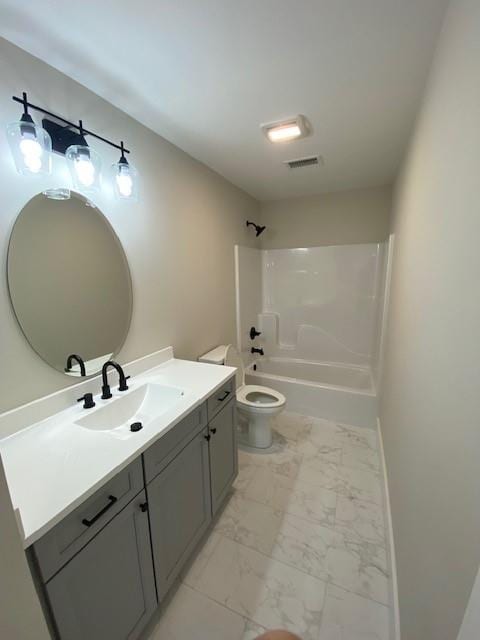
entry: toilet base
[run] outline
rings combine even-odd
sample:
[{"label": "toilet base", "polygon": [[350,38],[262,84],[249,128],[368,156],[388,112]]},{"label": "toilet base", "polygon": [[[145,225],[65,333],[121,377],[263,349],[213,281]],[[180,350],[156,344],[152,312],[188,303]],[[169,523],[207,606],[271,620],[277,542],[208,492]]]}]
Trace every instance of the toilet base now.
[{"label": "toilet base", "polygon": [[253,414],[249,415],[248,434],[248,442],[249,446],[254,448],[265,449],[269,448],[272,444],[271,415]]},{"label": "toilet base", "polygon": [[239,437],[238,442],[238,447],[241,451],[259,456],[268,456],[268,455],[281,453],[284,449],[279,441],[277,442],[274,435],[271,447],[266,448],[262,448],[252,447],[248,444],[248,440],[245,438]]},{"label": "toilet base", "polygon": [[271,448],[273,443],[272,418],[283,410],[284,407],[260,412],[261,411],[243,410],[237,403],[237,408],[239,413],[241,425],[242,436],[242,442],[250,448],[260,450],[266,450]]}]

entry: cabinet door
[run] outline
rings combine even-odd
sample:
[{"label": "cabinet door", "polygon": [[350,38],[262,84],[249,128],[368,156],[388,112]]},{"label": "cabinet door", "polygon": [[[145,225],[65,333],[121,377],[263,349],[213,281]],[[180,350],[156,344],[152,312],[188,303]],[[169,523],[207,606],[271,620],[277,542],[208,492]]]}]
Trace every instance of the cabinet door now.
[{"label": "cabinet door", "polygon": [[236,435],[236,405],[233,399],[210,421],[209,432],[211,437],[209,442],[210,454],[211,490],[212,502],[212,513],[215,514],[227,495],[238,472],[238,459]]},{"label": "cabinet door", "polygon": [[211,520],[208,445],[206,438],[208,429],[204,429],[190,442],[166,468],[147,485],[154,564],[159,600],[163,597],[207,528]]},{"label": "cabinet door", "polygon": [[148,525],[148,514],[140,508],[146,500],[144,491],[131,502],[61,570],[47,583],[46,590],[60,640],[135,640],[157,606]]}]

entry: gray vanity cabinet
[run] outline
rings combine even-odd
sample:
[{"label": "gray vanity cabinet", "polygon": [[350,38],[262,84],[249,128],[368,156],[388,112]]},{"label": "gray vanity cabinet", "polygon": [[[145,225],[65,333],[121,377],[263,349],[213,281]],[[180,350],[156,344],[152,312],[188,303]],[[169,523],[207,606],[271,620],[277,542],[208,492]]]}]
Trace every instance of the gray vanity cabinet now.
[{"label": "gray vanity cabinet", "polygon": [[153,553],[159,600],[164,596],[182,568],[191,553],[209,526],[211,519],[210,486],[207,429],[203,428],[181,451],[147,486]]},{"label": "gray vanity cabinet", "polygon": [[229,381],[159,438],[143,454],[115,476],[30,548],[28,556],[41,588],[43,600],[56,637],[62,640],[135,640],[210,526],[213,518],[226,498],[237,473],[236,414],[233,379]]},{"label": "gray vanity cabinet", "polygon": [[119,513],[69,562],[47,583],[45,589],[59,635],[62,640],[132,640],[137,638],[157,605],[149,535],[148,514],[145,508],[145,493],[143,491]]},{"label": "gray vanity cabinet", "polygon": [[233,398],[209,421],[209,433],[210,475],[212,510],[213,517],[225,499],[238,472],[238,458],[236,436],[236,404]]}]

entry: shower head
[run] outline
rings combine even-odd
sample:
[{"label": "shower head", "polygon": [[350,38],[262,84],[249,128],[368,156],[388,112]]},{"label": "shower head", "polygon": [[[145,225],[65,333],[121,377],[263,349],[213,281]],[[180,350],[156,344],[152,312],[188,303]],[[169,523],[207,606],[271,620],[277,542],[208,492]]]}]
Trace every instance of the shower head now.
[{"label": "shower head", "polygon": [[252,226],[255,228],[256,232],[256,237],[258,237],[266,228],[266,226],[261,226],[249,221],[247,221],[246,224],[247,228],[248,226]]}]

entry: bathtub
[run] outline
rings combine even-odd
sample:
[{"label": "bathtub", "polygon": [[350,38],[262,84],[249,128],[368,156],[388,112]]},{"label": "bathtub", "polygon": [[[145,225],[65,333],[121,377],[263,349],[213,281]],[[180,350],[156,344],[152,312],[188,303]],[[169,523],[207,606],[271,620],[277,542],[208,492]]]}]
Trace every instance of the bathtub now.
[{"label": "bathtub", "polygon": [[246,384],[255,384],[275,388],[287,397],[287,410],[327,419],[342,423],[374,428],[376,423],[377,409],[376,395],[370,368],[353,365],[309,361],[282,357],[263,357],[250,364],[246,370]]}]

